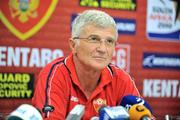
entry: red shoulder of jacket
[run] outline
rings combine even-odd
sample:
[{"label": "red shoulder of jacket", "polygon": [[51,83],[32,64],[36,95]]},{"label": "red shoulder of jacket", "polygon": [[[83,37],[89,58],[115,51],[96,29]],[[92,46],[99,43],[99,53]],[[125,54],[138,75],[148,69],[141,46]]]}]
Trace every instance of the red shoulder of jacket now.
[{"label": "red shoulder of jacket", "polygon": [[63,62],[65,58],[64,57],[61,57],[57,58],[47,64],[48,65],[52,66],[53,65],[59,62]]},{"label": "red shoulder of jacket", "polygon": [[58,58],[57,58],[47,64],[43,69],[48,69],[59,63],[63,62],[65,58],[64,57],[60,57]]},{"label": "red shoulder of jacket", "polygon": [[128,75],[128,73],[122,69],[117,66],[113,64],[110,64],[109,67],[110,67],[112,72],[113,72],[114,75],[120,75],[118,74],[122,75],[120,74]]}]

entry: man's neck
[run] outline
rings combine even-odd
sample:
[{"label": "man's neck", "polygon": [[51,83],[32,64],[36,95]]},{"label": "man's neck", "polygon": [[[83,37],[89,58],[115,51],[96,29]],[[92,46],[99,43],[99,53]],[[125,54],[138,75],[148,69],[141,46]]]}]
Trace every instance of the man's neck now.
[{"label": "man's neck", "polygon": [[99,71],[97,70],[92,69],[86,66],[81,64],[77,59],[78,58],[74,58],[74,62],[77,74],[77,76],[81,85],[81,86],[86,93],[90,94],[94,91],[98,84],[100,77],[101,73],[100,69]]}]

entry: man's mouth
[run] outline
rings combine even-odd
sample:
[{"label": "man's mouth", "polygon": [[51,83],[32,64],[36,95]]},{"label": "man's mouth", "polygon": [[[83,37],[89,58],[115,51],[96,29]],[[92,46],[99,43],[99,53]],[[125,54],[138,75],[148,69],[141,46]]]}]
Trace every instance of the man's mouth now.
[{"label": "man's mouth", "polygon": [[106,58],[101,56],[97,56],[93,57],[93,58],[101,60],[106,60]]}]

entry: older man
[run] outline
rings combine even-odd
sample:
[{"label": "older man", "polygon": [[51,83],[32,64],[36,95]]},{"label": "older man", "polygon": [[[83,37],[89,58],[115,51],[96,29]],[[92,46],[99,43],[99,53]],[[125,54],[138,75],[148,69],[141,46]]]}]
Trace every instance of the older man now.
[{"label": "older man", "polygon": [[86,120],[90,119],[94,116],[98,116],[98,111],[100,107],[105,105],[112,106],[116,106],[120,103],[123,96],[128,95],[134,95],[139,96],[139,93],[134,83],[134,82],[128,74],[110,63],[114,52],[117,39],[118,35],[115,22],[113,18],[106,13],[98,10],[87,10],[78,15],[74,21],[72,27],[72,36],[69,40],[69,44],[71,48],[72,52],[70,55],[65,58],[59,58],[53,61],[44,68],[40,73],[34,96],[32,100],[33,105],[39,109],[43,114],[44,118],[55,120],[64,120],[68,114],[77,104],[81,104],[85,106],[85,112],[82,119]]}]

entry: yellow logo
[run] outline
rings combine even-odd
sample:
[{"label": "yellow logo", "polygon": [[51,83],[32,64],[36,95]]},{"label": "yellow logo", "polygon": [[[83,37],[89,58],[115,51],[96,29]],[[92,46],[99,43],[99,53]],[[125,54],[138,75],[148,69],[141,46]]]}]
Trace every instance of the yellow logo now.
[{"label": "yellow logo", "polygon": [[99,109],[102,107],[107,105],[106,100],[101,99],[103,98],[99,98],[95,100],[94,99],[93,104],[94,108],[97,113],[98,113]]},{"label": "yellow logo", "polygon": [[38,14],[36,10],[38,8],[39,4],[39,0],[31,0],[30,2],[27,0],[22,0],[19,2],[16,0],[10,0],[9,3],[9,7],[11,14],[12,18],[18,17],[18,20],[23,23],[28,21],[29,19],[29,17],[35,18],[39,15]]},{"label": "yellow logo", "polygon": [[54,10],[57,4],[58,0],[6,0],[0,3],[1,10],[0,13],[0,18],[6,27],[16,36],[20,39],[22,40],[26,40],[27,39],[39,31],[41,27],[45,24],[50,17]]}]

